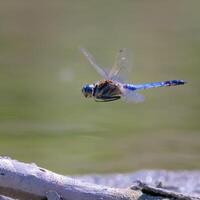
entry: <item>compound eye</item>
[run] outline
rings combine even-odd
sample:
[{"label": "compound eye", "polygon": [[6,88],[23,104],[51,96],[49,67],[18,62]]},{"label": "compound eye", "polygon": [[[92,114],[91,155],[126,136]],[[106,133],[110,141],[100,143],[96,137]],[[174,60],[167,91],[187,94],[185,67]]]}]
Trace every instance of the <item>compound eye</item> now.
[{"label": "compound eye", "polygon": [[83,95],[86,97],[88,97],[88,92],[86,87],[83,87],[82,90]]}]

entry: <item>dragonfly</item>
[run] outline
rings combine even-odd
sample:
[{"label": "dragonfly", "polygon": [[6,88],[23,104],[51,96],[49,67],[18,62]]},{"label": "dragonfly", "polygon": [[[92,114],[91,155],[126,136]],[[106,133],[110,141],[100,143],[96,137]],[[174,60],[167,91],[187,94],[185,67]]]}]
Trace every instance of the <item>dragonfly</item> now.
[{"label": "dragonfly", "polygon": [[143,102],[145,98],[142,94],[138,93],[139,91],[153,88],[173,86],[182,85],[187,82],[183,80],[172,80],[157,82],[142,83],[140,84],[127,83],[125,78],[130,72],[131,65],[130,62],[127,49],[126,48],[120,49],[118,53],[114,64],[111,69],[112,70],[107,70],[103,67],[98,64],[95,59],[92,55],[88,50],[84,48],[80,48],[80,50],[89,62],[102,78],[102,80],[96,82],[91,84],[85,84],[82,89],[83,95],[87,98],[92,98],[98,102],[108,102],[117,100],[121,99],[127,102],[133,102],[137,103],[139,102]]}]

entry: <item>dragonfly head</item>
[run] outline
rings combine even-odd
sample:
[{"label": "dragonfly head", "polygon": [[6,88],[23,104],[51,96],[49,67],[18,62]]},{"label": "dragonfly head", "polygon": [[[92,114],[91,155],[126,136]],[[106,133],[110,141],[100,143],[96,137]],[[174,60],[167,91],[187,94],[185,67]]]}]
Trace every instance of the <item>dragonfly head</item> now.
[{"label": "dragonfly head", "polygon": [[82,91],[83,94],[86,98],[91,97],[92,97],[93,92],[94,88],[94,85],[92,84],[87,84],[83,86]]}]

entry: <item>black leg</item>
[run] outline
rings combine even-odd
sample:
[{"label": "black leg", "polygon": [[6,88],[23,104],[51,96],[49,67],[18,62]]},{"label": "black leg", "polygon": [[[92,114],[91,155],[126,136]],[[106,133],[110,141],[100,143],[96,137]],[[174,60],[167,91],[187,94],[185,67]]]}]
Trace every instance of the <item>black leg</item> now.
[{"label": "black leg", "polygon": [[108,102],[117,100],[121,98],[121,96],[117,96],[111,97],[107,96],[103,96],[100,98],[95,98],[95,101],[98,102]]}]

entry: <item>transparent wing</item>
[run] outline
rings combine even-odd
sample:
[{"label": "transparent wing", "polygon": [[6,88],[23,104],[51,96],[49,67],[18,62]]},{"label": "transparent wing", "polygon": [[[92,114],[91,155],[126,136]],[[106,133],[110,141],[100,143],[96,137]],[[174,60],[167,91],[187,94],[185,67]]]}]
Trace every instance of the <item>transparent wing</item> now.
[{"label": "transparent wing", "polygon": [[138,103],[142,102],[146,99],[145,98],[142,94],[137,93],[137,92],[126,89],[123,91],[123,95],[122,99],[127,102],[131,102]]},{"label": "transparent wing", "polygon": [[99,67],[101,66],[97,64],[93,56],[84,48],[80,48],[80,50],[90,63],[95,69],[103,78],[108,79],[108,75],[106,71],[101,67]]},{"label": "transparent wing", "polygon": [[125,82],[125,80],[128,80],[128,75],[130,75],[132,64],[132,59],[130,59],[130,52],[125,48],[121,49],[120,49],[117,55],[116,61],[115,62],[113,66],[108,75],[110,79],[115,80],[122,82]]}]

